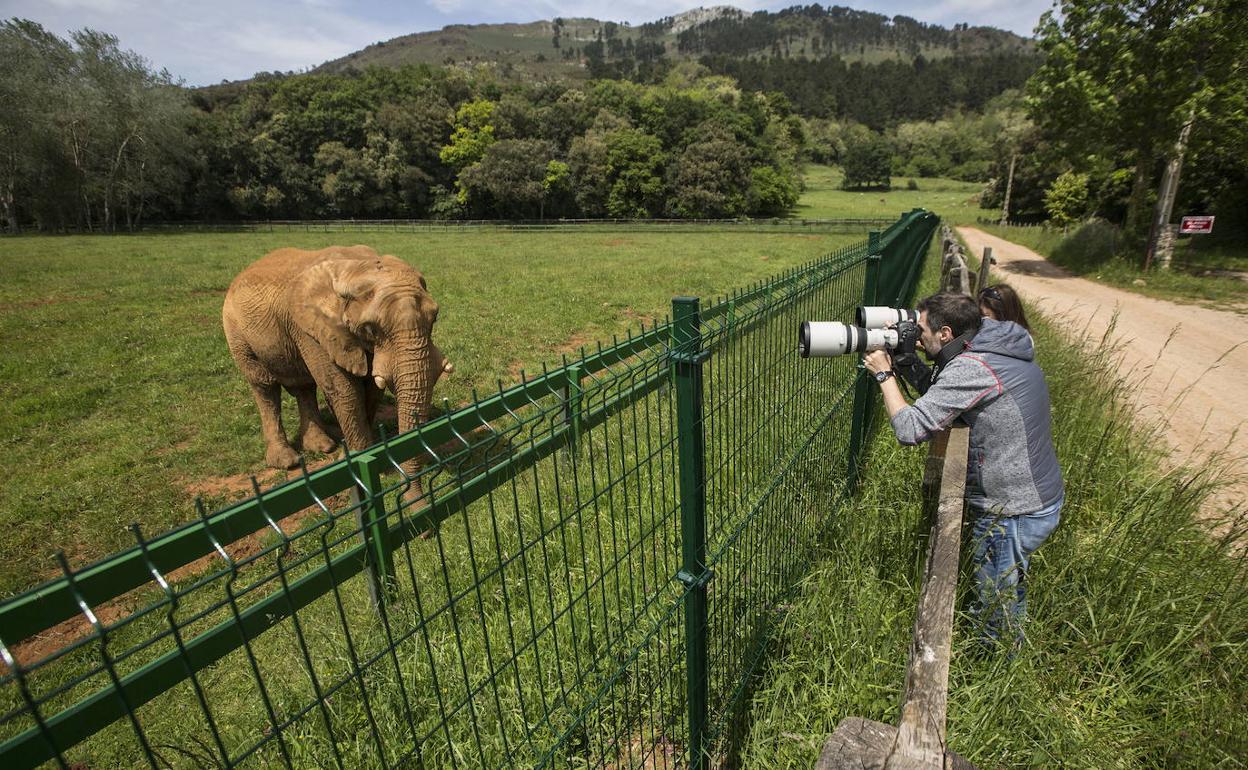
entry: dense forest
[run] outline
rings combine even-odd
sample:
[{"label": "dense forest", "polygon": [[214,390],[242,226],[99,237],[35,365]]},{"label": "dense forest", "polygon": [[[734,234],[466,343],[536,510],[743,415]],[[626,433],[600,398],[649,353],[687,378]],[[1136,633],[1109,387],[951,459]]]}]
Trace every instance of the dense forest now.
[{"label": "dense forest", "polygon": [[[105,33],[83,30],[64,40],[31,22],[14,19],[0,27],[0,99],[17,107],[0,119],[0,202],[7,228],[116,230],[161,220],[354,217],[358,218],[723,217],[784,215],[800,195],[800,162],[810,158],[835,161],[856,145],[863,126],[900,132],[905,121],[929,120],[957,110],[976,112],[1007,87],[1020,85],[1034,66],[1030,53],[846,64],[841,57],[734,59],[720,52],[698,62],[664,60],[660,37],[673,29],[671,19],[632,31],[608,22],[576,49],[593,79],[516,79],[498,67],[410,65],[291,74],[266,73],[246,82],[184,89]],[[826,39],[929,48],[958,40],[954,33],[912,23],[893,28],[885,17],[865,13]],[[899,165],[983,180],[988,166],[981,142],[949,139],[943,148],[918,148]],[[732,25],[762,43],[793,32],[787,15],[778,14],[779,26],[758,32],[764,14],[720,19],[699,40],[682,33],[685,46],[730,47]],[[979,148],[979,163],[968,159],[969,145]]]}]

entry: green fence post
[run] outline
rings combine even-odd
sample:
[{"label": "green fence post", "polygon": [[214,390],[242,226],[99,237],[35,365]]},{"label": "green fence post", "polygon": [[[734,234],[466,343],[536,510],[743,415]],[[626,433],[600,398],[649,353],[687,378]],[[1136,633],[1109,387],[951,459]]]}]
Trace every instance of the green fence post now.
[{"label": "green fence post", "polygon": [[397,585],[392,544],[386,516],[380,459],[367,453],[350,459],[358,485],[353,490],[353,502],[359,506],[357,517],[365,544],[364,554],[368,569],[365,573],[368,580],[369,593],[374,606],[379,608],[397,597]]},{"label": "green fence post", "polygon": [[578,364],[571,364],[565,367],[566,383],[563,388],[564,403],[563,412],[563,420],[567,436],[567,445],[569,452],[574,453],[578,450],[581,428],[582,401],[583,387],[581,383],[582,377],[582,366]]},{"label": "green fence post", "polygon": [[[860,361],[858,365],[858,376],[855,386],[848,463],[848,491],[854,491],[860,482],[860,466],[869,432],[869,423],[874,402],[874,384]],[[879,231],[870,231],[868,238],[868,251],[862,305],[876,305],[882,266],[880,235]]]},{"label": "green fence post", "polygon": [[689,590],[685,603],[685,634],[687,665],[687,703],[690,763],[691,770],[702,770],[705,766],[707,748],[705,744],[708,715],[708,647],[707,584],[713,575],[706,565],[705,451],[703,427],[703,379],[702,364],[710,354],[702,349],[699,302],[698,298],[678,297],[673,300],[673,342],[672,355],[676,376],[680,487],[682,567],[676,576]]}]

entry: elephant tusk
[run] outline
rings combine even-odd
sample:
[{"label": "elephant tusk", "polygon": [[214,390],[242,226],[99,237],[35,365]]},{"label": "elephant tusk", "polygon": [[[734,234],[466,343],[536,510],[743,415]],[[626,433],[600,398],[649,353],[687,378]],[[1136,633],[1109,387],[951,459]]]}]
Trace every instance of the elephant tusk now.
[{"label": "elephant tusk", "polygon": [[443,371],[448,374],[454,372],[454,367],[452,363],[448,361],[444,361],[443,367]]},{"label": "elephant tusk", "polygon": [[374,382],[379,389],[384,391],[386,388],[386,382],[385,378],[377,374],[374,378]]}]

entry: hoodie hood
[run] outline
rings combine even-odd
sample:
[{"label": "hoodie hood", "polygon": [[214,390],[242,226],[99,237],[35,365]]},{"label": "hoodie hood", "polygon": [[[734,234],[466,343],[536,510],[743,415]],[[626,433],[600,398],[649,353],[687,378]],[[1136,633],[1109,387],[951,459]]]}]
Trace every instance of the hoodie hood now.
[{"label": "hoodie hood", "polygon": [[1034,361],[1034,342],[1026,329],[1011,321],[1001,321],[985,318],[978,333],[974,337],[969,348],[971,352],[992,353],[1026,361]]}]

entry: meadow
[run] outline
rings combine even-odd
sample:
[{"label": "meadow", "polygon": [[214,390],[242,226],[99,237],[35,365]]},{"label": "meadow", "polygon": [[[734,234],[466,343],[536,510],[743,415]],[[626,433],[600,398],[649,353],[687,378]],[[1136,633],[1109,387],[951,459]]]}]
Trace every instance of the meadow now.
[{"label": "meadow", "polygon": [[[360,540],[354,509],[335,499],[322,517],[314,507],[288,536],[263,538],[263,551],[240,566],[218,559],[175,577],[172,604],[153,586],[131,595],[135,612],[109,624],[107,643],[94,640],[40,665],[28,678],[46,716],[105,685],[101,655],[127,675],[175,647],[170,626],[191,638],[272,593],[274,583],[300,582],[335,560],[341,578],[333,588],[291,614],[258,614],[263,641],[229,653],[188,683],[156,696],[135,714],[150,742],[141,745],[124,717],[66,754],[69,762],[130,767],[146,754],[160,765],[205,766],[224,756],[229,763],[304,767],[400,765],[415,756],[430,766],[527,765],[556,750],[556,765],[619,765],[681,741],[684,697],[679,629],[683,595],[676,580],[674,389],[653,386],[606,423],[588,426],[579,449],[531,466],[438,527],[431,537],[405,543],[396,555],[399,600],[378,618],[350,548]],[[862,292],[861,251],[833,262],[831,281],[736,303],[713,334],[722,342],[707,379],[723,382],[708,396],[708,526],[723,587],[714,592],[715,710],[731,709],[740,666],[753,667],[757,626],[772,617],[775,599],[807,563],[801,555],[826,517],[803,480],[845,456],[846,388],[855,374],[849,358],[807,365],[794,355],[793,332],[800,317],[845,316]],[[504,419],[478,437],[480,450],[440,466],[443,502],[494,458],[551,442],[549,412]],[[586,414],[604,410],[642,382],[666,383],[669,363],[661,345],[636,361],[597,373],[585,383]],[[10,679],[1,694],[0,738],[14,738],[33,726]],[[839,492],[843,472],[819,483],[830,496]],[[793,454],[804,435],[814,452]],[[207,720],[185,718],[200,707]],[[18,651],[28,664],[37,653]],[[596,262],[596,278],[610,272]]]},{"label": "meadow", "polygon": [[[273,484],[285,475],[264,470],[253,403],[226,350],[218,316],[222,294],[236,271],[270,248],[361,241],[406,258],[425,272],[442,311],[435,337],[457,369],[435,392],[456,406],[586,346],[666,316],[674,294],[710,296],[776,274],[863,236],[820,233],[478,232],[434,234],[206,234],[2,239],[0,252],[8,280],[0,290],[0,407],[6,482],[0,490],[4,593],[12,593],[55,571],[49,552],[63,546],[76,566],[133,541],[124,526],[137,519],[149,535],[191,518],[196,494],[215,506],[249,493],[249,473]],[[539,552],[555,569],[548,597],[532,590],[544,567],[503,556],[532,550],[552,501],[580,514],[586,502],[550,494],[555,465],[515,494],[516,533],[490,531],[485,510],[405,549],[404,591],[426,590],[427,607],[450,607],[433,618],[404,602],[382,628],[358,578],[303,610],[306,626],[275,626],[257,655],[279,715],[320,700],[321,707],[291,718],[288,764],[365,766],[428,737],[428,766],[476,766],[495,756],[524,756],[573,727],[547,704],[548,693],[562,691],[562,709],[596,708],[566,688],[609,686],[610,661],[622,662],[624,696],[569,739],[582,752],[555,763],[662,767],[683,724],[681,684],[671,678],[680,645],[672,590],[653,581],[675,569],[673,553],[621,550],[608,569],[575,566],[645,528],[654,544],[670,543],[671,488],[655,490],[669,470],[651,464],[631,480],[605,478],[610,491],[566,541]],[[1244,703],[1248,701],[1248,569],[1233,526],[1217,541],[1191,516],[1216,482],[1217,468],[1163,473],[1146,427],[1135,424],[1129,390],[1104,356],[1088,358],[1041,321],[1036,338],[1055,398],[1055,433],[1069,491],[1063,526],[1036,558],[1028,647],[1014,659],[972,652],[966,617],[955,633],[949,731],[951,747],[986,767],[1236,767],[1248,753]],[[757,681],[741,747],[744,766],[808,767],[841,716],[895,720],[917,586],[913,581],[922,451],[898,448],[886,428],[873,438],[866,485],[852,505],[835,509],[829,532],[784,530],[836,488],[823,460],[843,454],[844,426],[838,420],[783,487],[795,507],[764,529],[768,553],[784,553],[795,540],[814,549],[813,569],[780,604],[769,593],[765,612],[782,622]],[[834,172],[813,169],[800,217],[881,216],[922,205],[959,222],[974,219],[966,184],[930,179],[868,199],[831,188]],[[240,651],[201,676],[229,746],[264,740],[265,705]],[[195,696],[184,684],[142,710],[144,724],[173,766],[211,766],[205,727],[185,718]],[[98,766],[134,764],[141,756],[123,719],[78,757]],[[473,551],[457,547],[475,531],[478,554],[494,550],[501,567],[485,588],[471,591]],[[452,703],[486,703],[444,718],[430,703],[412,715],[405,684]],[[571,649],[538,632],[561,620],[558,607],[576,608]],[[314,558],[328,533],[312,528],[293,544],[291,562]],[[114,634],[119,649],[135,643],[164,621],[156,614]],[[751,468],[778,469],[771,443],[759,443],[743,458]],[[749,508],[735,486],[717,485],[718,512]],[[392,668],[385,657],[390,626],[422,629],[399,646]],[[616,438],[604,431],[586,450],[611,467]],[[736,588],[722,595],[728,619],[756,604]],[[717,643],[734,650],[751,626],[729,621]],[[284,760],[271,739],[246,762],[261,767]],[[321,702],[306,670],[343,684]],[[525,736],[528,744],[507,746],[503,727]],[[627,490],[651,488],[648,509]],[[935,264],[929,256],[924,287],[934,286]],[[622,656],[634,642],[645,651],[634,660]],[[663,410],[634,420],[663,422]],[[346,626],[372,631],[343,638]],[[354,684],[380,698],[356,697]],[[748,403],[768,395],[762,382]],[[528,628],[533,646],[516,646]],[[140,650],[129,665],[156,654]]]},{"label": "meadow", "polygon": [[[90,237],[25,237],[0,239],[0,261],[7,269],[0,297],[7,310],[0,319],[0,422],[5,484],[0,489],[1,594],[12,594],[56,573],[52,550],[63,547],[74,565],[82,565],[133,542],[124,527],[137,520],[152,534],[194,518],[193,498],[202,495],[209,510],[250,493],[249,474],[275,484],[285,475],[266,472],[254,403],[226,348],[219,315],[223,296],[233,276],[251,261],[277,246],[315,247],[360,241],[407,260],[422,270],[442,311],[434,339],[457,368],[434,389],[454,407],[516,381],[578,350],[666,317],[677,294],[709,297],[800,265],[866,234],[792,233],[636,233],[522,232],[484,230],[463,233],[197,234]],[[293,433],[295,411],[289,398],[283,416]]]},{"label": "meadow", "polygon": [[966,182],[941,178],[918,178],[913,180],[918,189],[908,189],[909,177],[892,177],[891,190],[841,190],[840,186],[843,175],[838,167],[811,164],[805,167],[805,190],[792,216],[809,219],[894,216],[914,208],[923,208],[937,213],[946,224],[972,223],[986,212],[978,208],[978,196],[983,187],[982,183]]}]

